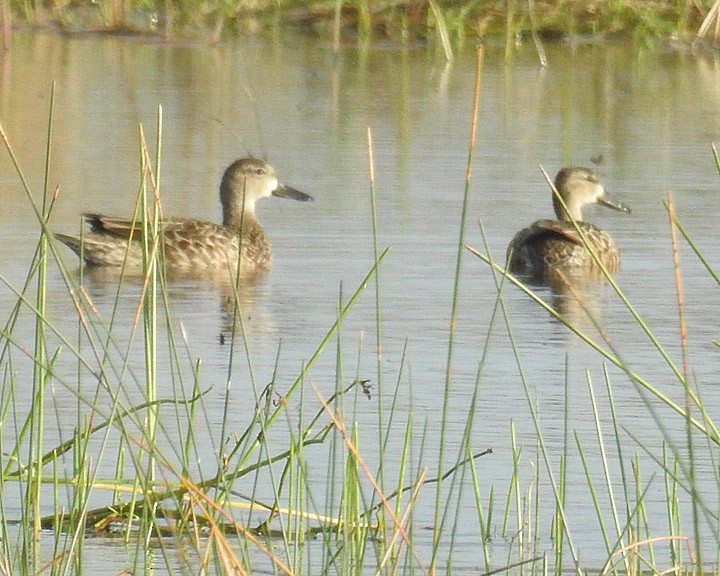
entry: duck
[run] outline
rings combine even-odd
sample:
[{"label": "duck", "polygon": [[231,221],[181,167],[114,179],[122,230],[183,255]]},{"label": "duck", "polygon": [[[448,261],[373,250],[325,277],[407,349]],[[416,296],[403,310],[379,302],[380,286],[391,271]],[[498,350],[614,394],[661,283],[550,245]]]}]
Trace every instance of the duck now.
[{"label": "duck", "polygon": [[[256,215],[256,202],[271,195],[304,202],[314,200],[311,196],[281,182],[272,166],[256,157],[246,157],[234,161],[224,172],[220,186],[220,198],[223,214],[222,224],[190,218],[167,218],[160,221],[162,235],[163,261],[167,272],[201,274],[208,272],[229,270],[244,276],[270,271],[272,261],[272,246]],[[91,230],[81,236],[56,233],[55,237],[82,258],[88,267],[124,269],[132,273],[143,270],[142,222],[87,212],[81,216]]]},{"label": "duck", "polygon": [[630,214],[630,207],[610,199],[597,174],[589,168],[577,167],[564,167],[558,173],[554,182],[555,192],[552,197],[556,219],[541,219],[516,233],[507,249],[507,269],[513,274],[527,277],[542,282],[550,282],[558,277],[558,271],[570,277],[599,278],[604,277],[602,270],[589,250],[588,245],[610,275],[616,275],[620,268],[620,252],[614,240],[608,233],[591,223],[583,221],[583,207],[592,204],[596,204]]}]

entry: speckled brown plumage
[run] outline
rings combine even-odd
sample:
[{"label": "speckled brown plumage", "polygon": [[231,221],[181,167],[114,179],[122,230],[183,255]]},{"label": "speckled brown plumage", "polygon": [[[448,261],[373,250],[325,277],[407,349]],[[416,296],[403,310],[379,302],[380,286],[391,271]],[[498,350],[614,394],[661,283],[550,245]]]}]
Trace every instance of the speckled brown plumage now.
[{"label": "speckled brown plumage", "polygon": [[[187,218],[172,218],[161,221],[163,260],[168,270],[178,273],[200,273],[204,271],[228,270],[236,271],[239,263],[241,276],[270,270],[272,255],[270,242],[255,215],[255,204],[258,199],[273,195],[304,201],[311,200],[310,196],[280,183],[272,167],[260,160],[253,158],[244,158],[233,163],[224,173],[220,189],[220,195],[223,208],[223,224],[219,225],[212,222]],[[55,236],[81,256],[88,266],[124,267],[132,272],[142,268],[141,225],[132,221],[95,214],[84,214],[84,219],[90,226],[90,232],[81,237],[59,234]]]},{"label": "speckled brown plumage", "polygon": [[631,212],[626,206],[609,200],[603,187],[594,173],[587,168],[564,168],[558,174],[555,181],[555,187],[565,203],[564,208],[553,193],[553,203],[558,220],[539,220],[516,234],[508,246],[507,254],[508,268],[512,273],[531,277],[540,281],[548,280],[560,271],[567,274],[594,277],[602,277],[602,270],[586,246],[580,234],[573,224],[572,219],[584,234],[587,242],[610,274],[616,274],[620,268],[620,254],[616,244],[610,235],[591,223],[582,221],[582,207],[588,204],[597,203],[620,211]]}]

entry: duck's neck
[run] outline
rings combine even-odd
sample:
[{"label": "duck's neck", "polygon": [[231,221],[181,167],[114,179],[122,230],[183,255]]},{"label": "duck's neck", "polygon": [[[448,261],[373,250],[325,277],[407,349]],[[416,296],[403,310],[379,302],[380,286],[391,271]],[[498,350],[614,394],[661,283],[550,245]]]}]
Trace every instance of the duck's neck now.
[{"label": "duck's neck", "polygon": [[553,204],[557,219],[561,221],[571,222],[572,220],[579,221],[583,221],[582,214],[581,205],[573,202],[566,203],[566,207],[563,207],[559,200],[558,200],[553,193]]},{"label": "duck's neck", "polygon": [[231,206],[224,208],[223,215],[223,226],[232,230],[240,234],[245,230],[252,227],[259,226],[255,214],[255,209],[254,205],[247,205],[243,207]]}]

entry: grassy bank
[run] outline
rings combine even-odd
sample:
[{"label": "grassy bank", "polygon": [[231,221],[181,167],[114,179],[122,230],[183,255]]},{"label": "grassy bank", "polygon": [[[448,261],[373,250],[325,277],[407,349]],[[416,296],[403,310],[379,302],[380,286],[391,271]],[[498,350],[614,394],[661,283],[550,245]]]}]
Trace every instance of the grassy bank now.
[{"label": "grassy bank", "polygon": [[481,0],[458,2],[452,0],[406,1],[371,0],[302,2],[295,0],[268,0],[225,2],[214,0],[112,0],[105,2],[82,2],[70,0],[2,0],[4,27],[6,37],[11,26],[48,28],[77,33],[92,32],[158,35],[165,38],[191,38],[217,41],[224,37],[292,26],[341,42],[389,40],[403,44],[450,41],[453,45],[491,38],[516,40],[529,33],[548,38],[569,36],[628,37],[648,42],[675,37],[682,39],[693,37],[712,6],[711,0],[666,2],[662,1],[638,2],[633,0],[582,2],[575,0],[538,1],[530,0]]}]

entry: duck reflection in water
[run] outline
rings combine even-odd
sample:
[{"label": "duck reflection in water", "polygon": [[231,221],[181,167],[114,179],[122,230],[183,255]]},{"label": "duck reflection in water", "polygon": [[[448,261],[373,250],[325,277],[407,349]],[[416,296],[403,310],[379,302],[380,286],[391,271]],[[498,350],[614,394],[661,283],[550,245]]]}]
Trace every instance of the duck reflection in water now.
[{"label": "duck reflection in water", "polygon": [[[560,170],[556,177],[554,186],[562,201],[553,193],[552,199],[557,220],[542,219],[521,230],[514,237],[507,248],[507,269],[514,274],[527,277],[533,281],[559,288],[565,283],[565,279],[594,280],[605,278],[599,260],[611,276],[620,270],[620,253],[614,240],[609,234],[593,224],[583,221],[581,209],[590,204],[597,204],[623,212],[630,212],[629,207],[609,199],[603,186],[594,172],[588,168],[571,167]],[[596,254],[598,262],[592,255],[589,248]]]}]

